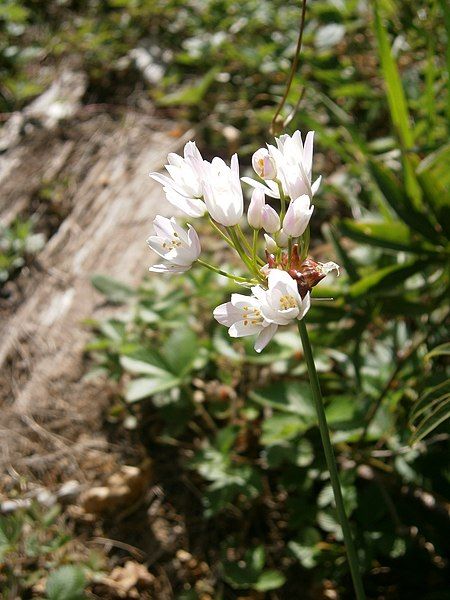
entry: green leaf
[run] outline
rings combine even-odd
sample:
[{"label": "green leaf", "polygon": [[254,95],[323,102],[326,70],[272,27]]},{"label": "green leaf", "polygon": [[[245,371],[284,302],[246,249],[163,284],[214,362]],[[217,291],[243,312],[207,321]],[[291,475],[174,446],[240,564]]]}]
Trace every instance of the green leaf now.
[{"label": "green leaf", "polygon": [[404,223],[428,239],[435,245],[437,232],[432,224],[426,215],[418,210],[410,200],[406,191],[400,181],[383,165],[380,162],[373,159],[369,159],[369,168],[373,178],[387,202]]},{"label": "green leaf", "polygon": [[449,342],[442,344],[434,348],[429,352],[428,352],[424,358],[425,360],[429,360],[437,356],[446,356],[450,355],[450,342]]},{"label": "green leaf", "polygon": [[413,406],[410,414],[409,421],[410,425],[417,421],[423,414],[432,409],[449,395],[450,395],[450,381],[447,380],[426,390],[425,392],[417,401]]},{"label": "green leaf", "polygon": [[258,404],[276,409],[281,412],[303,416],[308,422],[315,423],[315,411],[313,406],[310,388],[308,384],[301,382],[278,382],[256,391],[251,391],[249,397]]},{"label": "green leaf", "polygon": [[112,303],[119,304],[123,303],[135,294],[135,292],[132,288],[121,282],[111,277],[103,275],[94,275],[91,279],[92,285]]},{"label": "green leaf", "polygon": [[272,570],[267,570],[262,573],[258,579],[258,580],[252,587],[256,590],[262,592],[273,590],[282,587],[286,581],[285,577],[280,571]]},{"label": "green leaf", "polygon": [[82,568],[77,566],[71,566],[67,565],[59,568],[49,575],[46,586],[46,593],[48,600],[81,600],[85,598],[84,591],[86,581],[84,573]]},{"label": "green leaf", "polygon": [[421,440],[445,421],[450,418],[450,392],[440,399],[439,403],[418,425],[411,438],[410,444],[413,444]]},{"label": "green leaf", "polygon": [[416,173],[425,197],[439,224],[442,228],[448,240],[450,240],[450,143],[425,158],[418,166]]},{"label": "green leaf", "polygon": [[173,375],[169,372],[167,370],[153,364],[127,356],[120,356],[120,362],[121,366],[128,372],[132,374],[145,375],[151,375],[157,377],[164,377],[168,375]]},{"label": "green leaf", "polygon": [[165,343],[162,350],[162,354],[173,373],[180,376],[188,372],[191,368],[198,354],[199,344],[197,336],[192,330],[187,327],[182,325],[179,329],[175,330],[169,337]]},{"label": "green leaf", "polygon": [[201,78],[194,83],[185,85],[180,89],[173,93],[159,99],[158,104],[162,106],[174,106],[178,105],[191,106],[197,105],[204,97],[220,69],[219,67],[213,67]]},{"label": "green leaf", "polygon": [[165,374],[158,377],[148,377],[135,379],[129,382],[125,391],[125,398],[127,402],[135,402],[151,396],[176,387],[180,385],[181,381],[172,374],[167,372],[162,372]]},{"label": "green leaf", "polygon": [[384,222],[375,222],[355,221],[348,219],[344,219],[339,224],[339,228],[342,234],[345,235],[358,242],[397,251],[402,251],[419,254],[427,251],[423,246],[412,241],[411,236],[411,231],[402,221]]},{"label": "green leaf", "polygon": [[374,21],[376,38],[378,43],[380,60],[382,73],[386,87],[387,97],[393,124],[401,140],[404,147],[408,148],[412,147],[414,142],[409,122],[409,117],[407,104],[400,75],[397,66],[393,57],[387,33],[382,22],[378,0],[374,3],[375,15]]},{"label": "green leaf", "polygon": [[354,298],[370,294],[375,294],[389,290],[402,283],[413,275],[424,269],[430,264],[427,260],[417,260],[401,265],[395,265],[386,267],[375,272],[361,279],[350,287],[349,291],[350,295]]},{"label": "green leaf", "polygon": [[389,40],[385,26],[383,25],[380,13],[378,0],[374,4],[375,20],[374,18],[375,32],[377,40],[382,73],[386,89],[388,103],[392,122],[401,147],[403,162],[403,167],[406,191],[416,206],[420,206],[420,190],[418,186],[408,153],[414,145],[414,139],[410,125],[408,108],[400,75],[392,53]]}]

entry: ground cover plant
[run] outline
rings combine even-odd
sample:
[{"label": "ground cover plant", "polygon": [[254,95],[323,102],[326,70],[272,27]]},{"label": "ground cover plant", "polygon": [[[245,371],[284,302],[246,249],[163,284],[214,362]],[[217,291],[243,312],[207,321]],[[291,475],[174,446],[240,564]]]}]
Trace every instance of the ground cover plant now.
[{"label": "ground cover plant", "polygon": [[[300,72],[295,75],[284,116],[303,98],[287,129],[316,130],[317,172],[324,176],[311,227],[311,252],[318,261],[334,260],[342,267],[339,279],[321,283],[317,290],[335,302],[312,304],[307,320],[342,482],[345,509],[349,515],[368,598],[448,598],[449,396],[448,372],[449,252],[449,12],[445,2],[428,2],[419,7],[400,1],[365,4],[350,1],[309,3]],[[86,350],[100,371],[118,386],[107,420],[155,459],[173,521],[186,527],[172,550],[158,557],[149,570],[169,575],[174,598],[293,597],[301,591],[307,597],[354,598],[310,391],[303,350],[293,330],[279,331],[263,354],[255,354],[250,338],[233,340],[212,319],[212,309],[228,300],[236,286],[211,272],[194,271],[165,280],[146,279],[137,290],[99,275],[93,282],[108,301],[124,308],[115,318],[92,324],[96,335]],[[193,3],[116,0],[99,4],[9,2],[2,7],[1,24],[6,34],[0,53],[3,73],[1,99],[5,112],[21,107],[45,82],[45,73],[29,85],[38,60],[49,68],[62,58],[77,56],[91,81],[85,102],[145,106],[135,86],[154,101],[159,114],[202,123],[199,131],[207,156],[220,152],[227,161],[238,148],[250,177],[252,153],[265,142],[275,107],[283,92],[298,33],[299,7],[295,2]],[[238,276],[247,276],[227,248],[201,228],[209,261]],[[189,566],[182,552],[194,557],[197,566]],[[133,540],[140,545],[144,531]]]}]

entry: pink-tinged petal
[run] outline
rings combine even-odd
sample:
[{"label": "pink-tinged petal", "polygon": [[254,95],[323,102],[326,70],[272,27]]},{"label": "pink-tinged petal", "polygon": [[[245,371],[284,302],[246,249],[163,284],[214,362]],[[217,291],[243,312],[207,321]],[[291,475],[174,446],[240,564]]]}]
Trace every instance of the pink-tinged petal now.
[{"label": "pink-tinged petal", "polygon": [[201,246],[200,241],[198,235],[196,231],[192,226],[188,225],[188,234],[187,234],[190,247],[192,251],[192,252],[196,255],[197,259],[201,252]]},{"label": "pink-tinged petal", "polygon": [[220,305],[214,309],[213,314],[214,318],[221,324],[225,325],[229,327],[235,323],[238,320],[242,318],[242,311],[234,307],[231,302],[227,302]]},{"label": "pink-tinged petal", "polygon": [[239,179],[239,163],[238,156],[236,153],[232,155],[231,162],[231,170],[234,175]]},{"label": "pink-tinged petal", "polygon": [[314,130],[307,133],[304,146],[303,159],[303,164],[307,175],[310,177],[311,172],[312,168],[313,150],[314,134]]},{"label": "pink-tinged petal", "polygon": [[319,176],[312,185],[311,188],[311,192],[313,197],[318,190],[320,186],[322,178],[322,176]]},{"label": "pink-tinged petal", "polygon": [[166,237],[171,238],[173,234],[173,229],[171,221],[169,218],[161,216],[162,215],[158,215],[153,219],[153,224],[155,231],[156,235],[162,237]]},{"label": "pink-tinged petal", "polygon": [[267,233],[274,233],[279,230],[281,225],[279,216],[275,210],[269,205],[264,205],[262,213],[262,226]]},{"label": "pink-tinged petal", "polygon": [[[242,177],[241,180],[249,185],[254,188],[262,190],[268,196],[274,198],[279,199],[279,192],[276,190],[268,186],[273,183],[268,181],[266,185],[249,177]],[[275,185],[276,188],[276,184]]]},{"label": "pink-tinged petal", "polygon": [[258,336],[255,342],[254,347],[255,351],[259,353],[264,349],[271,340],[275,334],[278,328],[278,325],[273,323],[265,327]]},{"label": "pink-tinged petal", "polygon": [[[183,158],[175,153],[169,153],[167,157],[167,160],[169,164],[174,166],[179,167],[183,166],[184,162]],[[166,167],[167,169],[167,164]]]},{"label": "pink-tinged petal", "polygon": [[206,207],[205,203],[201,200],[197,199],[188,198],[180,194],[176,191],[168,187],[164,188],[167,200],[174,206],[190,217],[196,218],[200,217],[204,215],[206,211]]},{"label": "pink-tinged petal", "polygon": [[247,219],[250,226],[255,229],[260,229],[263,225],[263,211],[265,204],[265,197],[264,190],[256,187],[253,191],[251,199],[247,213]]},{"label": "pink-tinged petal", "polygon": [[202,156],[200,152],[196,146],[196,143],[193,141],[188,141],[185,146],[184,149],[184,158],[187,159],[191,157],[195,159],[196,160],[203,161]]}]

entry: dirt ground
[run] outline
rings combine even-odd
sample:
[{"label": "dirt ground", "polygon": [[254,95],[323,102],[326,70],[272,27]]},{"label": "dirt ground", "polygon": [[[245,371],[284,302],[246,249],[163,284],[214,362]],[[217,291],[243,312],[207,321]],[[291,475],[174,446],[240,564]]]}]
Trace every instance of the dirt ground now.
[{"label": "dirt ground", "polygon": [[113,392],[104,382],[84,379],[87,369],[83,351],[90,334],[82,322],[88,318],[98,318],[118,309],[105,303],[90,284],[93,274],[104,274],[130,284],[139,283],[152,259],[145,242],[154,214],[167,211],[161,188],[148,177],[149,172],[163,167],[168,152],[179,150],[187,136],[181,129],[150,115],[126,110],[110,113],[101,107],[87,107],[80,104],[85,82],[81,74],[63,73],[51,90],[20,114],[13,114],[0,136],[0,222],[7,226],[17,216],[32,216],[47,239],[45,247],[14,281],[7,285],[0,299],[0,402],[1,456],[3,499],[15,481],[25,478],[31,489],[45,487],[55,493],[68,481],[76,481],[81,489],[116,472],[124,462],[137,463],[139,451],[112,443],[104,426],[104,413]]}]

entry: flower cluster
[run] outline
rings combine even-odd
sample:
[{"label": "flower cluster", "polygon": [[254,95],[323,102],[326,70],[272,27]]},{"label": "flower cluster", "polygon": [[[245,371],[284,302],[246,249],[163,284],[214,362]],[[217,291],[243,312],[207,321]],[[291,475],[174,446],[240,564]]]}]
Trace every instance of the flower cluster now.
[{"label": "flower cluster", "polygon": [[[151,177],[162,184],[168,202],[191,219],[208,215],[211,225],[239,255],[249,272],[248,278],[227,273],[200,259],[201,247],[197,233],[190,224],[186,231],[172,218],[157,216],[154,221],[155,235],[149,236],[148,245],[165,261],[150,268],[154,272],[182,273],[190,268],[194,262],[226,276],[243,285],[251,288],[251,295],[233,294],[230,301],[219,306],[214,311],[214,317],[220,323],[227,326],[231,337],[256,336],[255,349],[258,353],[267,345],[279,327],[303,318],[309,309],[311,301],[311,289],[332,270],[339,270],[335,263],[318,263],[308,257],[309,241],[309,224],[314,208],[312,200],[319,187],[321,178],[312,181],[313,144],[314,132],[309,132],[303,142],[300,132],[296,131],[292,136],[284,135],[276,139],[276,146],[269,145],[254,152],[252,163],[257,178],[242,177],[242,181],[251,186],[253,190],[247,213],[247,223],[253,231],[252,240],[247,239],[240,225],[244,214],[244,202],[237,155],[232,155],[230,167],[218,156],[210,162],[203,159],[194,142],[189,142],[185,145],[183,157],[173,153],[168,155],[167,174],[150,173]],[[261,232],[264,232],[265,261],[258,253]],[[279,206],[278,211],[265,201],[267,196],[275,200]]]}]

